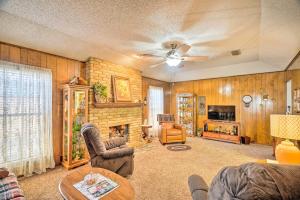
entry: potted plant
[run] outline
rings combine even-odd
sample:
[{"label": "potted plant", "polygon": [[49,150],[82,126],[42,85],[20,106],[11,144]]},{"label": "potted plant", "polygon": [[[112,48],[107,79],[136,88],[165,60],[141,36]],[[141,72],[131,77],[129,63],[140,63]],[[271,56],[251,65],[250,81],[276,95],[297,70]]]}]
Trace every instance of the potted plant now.
[{"label": "potted plant", "polygon": [[104,85],[99,82],[96,82],[93,86],[94,96],[95,94],[95,99],[97,103],[105,103],[107,100],[108,93],[107,90],[107,86]]},{"label": "potted plant", "polygon": [[203,132],[203,128],[198,128],[197,131],[197,136],[200,137],[202,136]]}]

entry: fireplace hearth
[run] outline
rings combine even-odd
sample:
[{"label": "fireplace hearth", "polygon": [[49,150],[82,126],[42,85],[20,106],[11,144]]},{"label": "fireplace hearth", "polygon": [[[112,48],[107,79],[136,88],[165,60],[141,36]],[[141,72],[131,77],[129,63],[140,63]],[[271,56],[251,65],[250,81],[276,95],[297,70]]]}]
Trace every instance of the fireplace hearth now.
[{"label": "fireplace hearth", "polygon": [[128,143],[129,137],[129,124],[121,124],[123,125],[110,126],[109,129],[109,138],[122,137],[124,137]]}]

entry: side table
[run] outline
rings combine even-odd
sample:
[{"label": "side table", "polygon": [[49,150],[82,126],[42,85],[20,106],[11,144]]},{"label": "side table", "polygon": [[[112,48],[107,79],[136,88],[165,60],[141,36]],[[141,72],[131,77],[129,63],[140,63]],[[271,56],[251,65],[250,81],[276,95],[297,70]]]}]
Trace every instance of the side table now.
[{"label": "side table", "polygon": [[142,137],[145,141],[146,139],[149,144],[151,141],[151,139],[149,137],[149,128],[152,128],[152,125],[141,125],[142,129]]}]

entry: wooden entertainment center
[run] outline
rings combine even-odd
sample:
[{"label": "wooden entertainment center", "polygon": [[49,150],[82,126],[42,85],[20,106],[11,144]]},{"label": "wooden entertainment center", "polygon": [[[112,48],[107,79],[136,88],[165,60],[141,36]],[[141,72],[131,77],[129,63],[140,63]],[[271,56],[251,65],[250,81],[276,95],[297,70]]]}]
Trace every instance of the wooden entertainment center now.
[{"label": "wooden entertainment center", "polygon": [[240,131],[240,123],[238,122],[232,121],[212,120],[208,120],[204,121],[204,127],[203,138],[209,139],[222,141],[240,144],[240,138],[241,140]]}]

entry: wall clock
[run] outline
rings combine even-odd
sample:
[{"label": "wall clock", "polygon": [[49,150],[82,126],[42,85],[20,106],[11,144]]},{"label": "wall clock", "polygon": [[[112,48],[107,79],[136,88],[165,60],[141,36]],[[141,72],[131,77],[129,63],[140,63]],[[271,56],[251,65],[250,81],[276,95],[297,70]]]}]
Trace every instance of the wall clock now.
[{"label": "wall clock", "polygon": [[244,101],[245,107],[249,107],[253,99],[252,96],[248,95],[244,95],[242,99],[243,103]]}]

